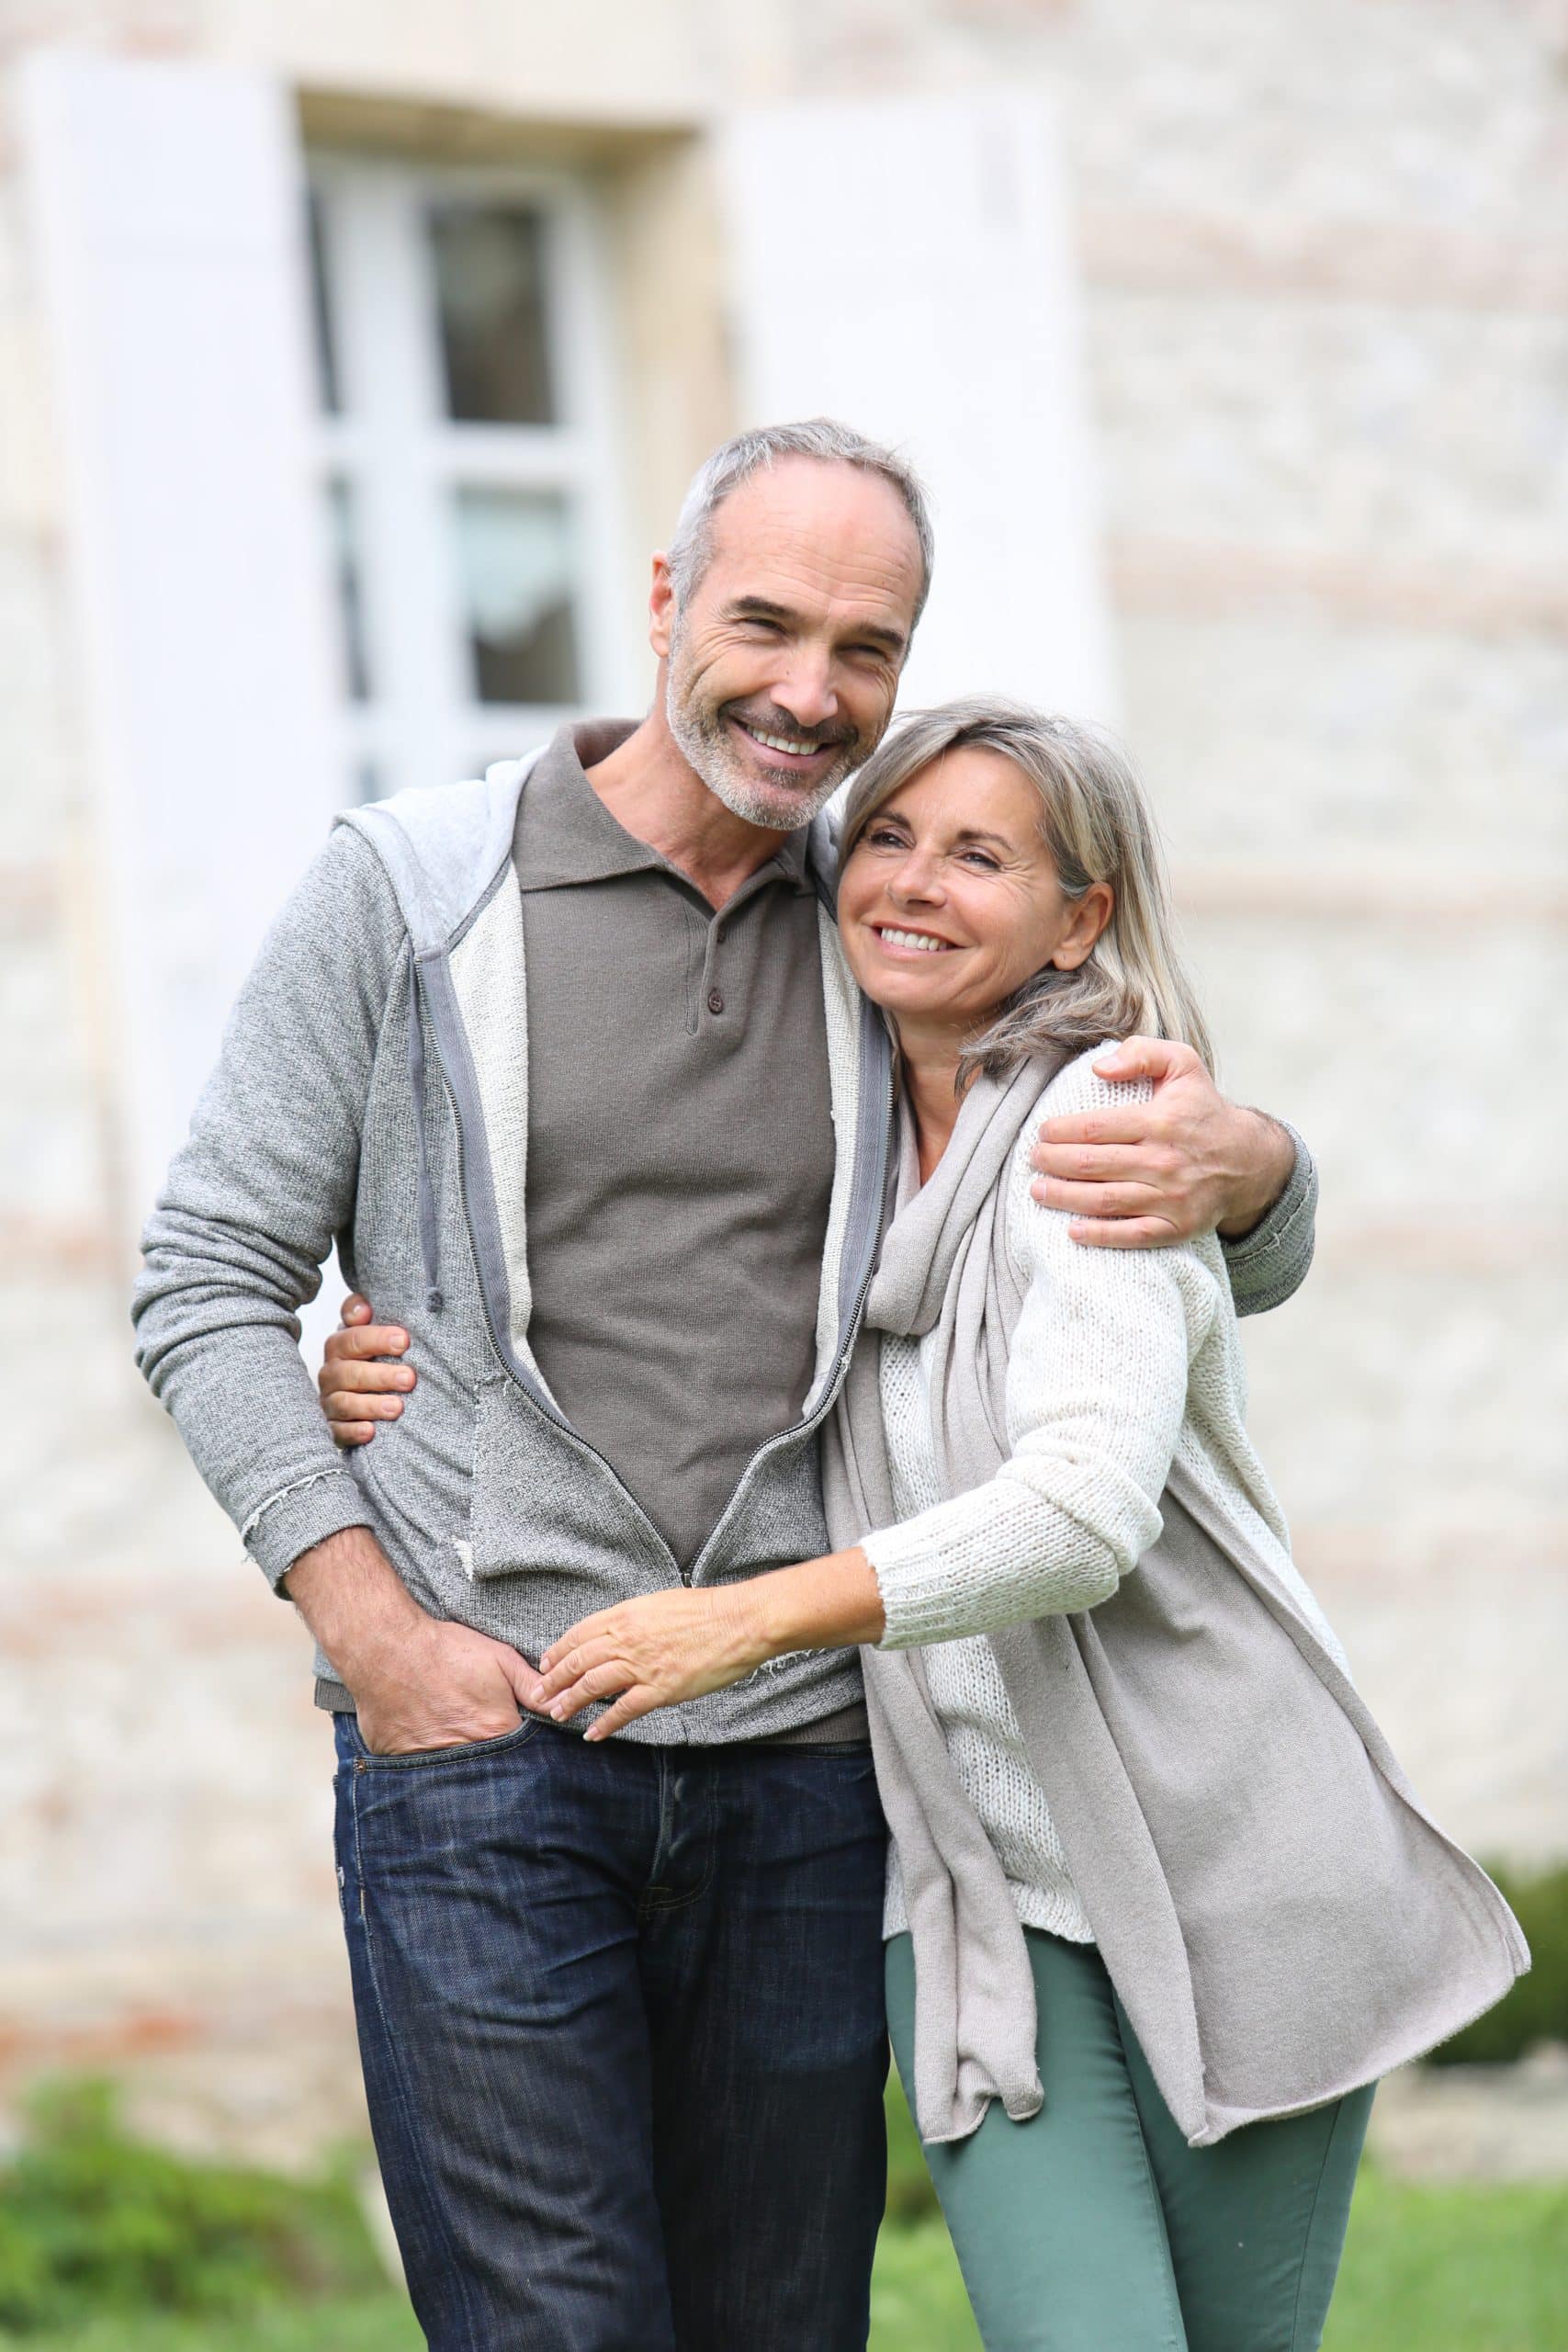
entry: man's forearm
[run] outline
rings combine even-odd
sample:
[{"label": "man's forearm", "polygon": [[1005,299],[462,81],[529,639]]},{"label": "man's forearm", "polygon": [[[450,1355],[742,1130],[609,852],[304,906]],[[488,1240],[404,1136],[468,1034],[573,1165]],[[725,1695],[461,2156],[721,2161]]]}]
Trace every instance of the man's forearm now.
[{"label": "man's forearm", "polygon": [[356,1525],[335,1533],[300,1555],[282,1579],[282,1586],[344,1684],[352,1690],[362,1673],[402,1650],[429,1619],[409,1592],[369,1527]]},{"label": "man's forearm", "polygon": [[1295,1144],[1289,1131],[1267,1114],[1249,1109],[1237,1114],[1246,1123],[1246,1153],[1239,1159],[1231,1191],[1231,1209],[1217,1227],[1222,1239],[1239,1240],[1258,1226],[1281,1196],[1291,1180],[1296,1162]]}]

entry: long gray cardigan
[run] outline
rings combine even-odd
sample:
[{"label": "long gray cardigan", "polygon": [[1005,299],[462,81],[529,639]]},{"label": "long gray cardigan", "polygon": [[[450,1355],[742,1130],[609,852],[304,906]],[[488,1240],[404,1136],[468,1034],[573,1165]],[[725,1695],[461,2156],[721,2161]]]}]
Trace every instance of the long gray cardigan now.
[{"label": "long gray cardigan", "polygon": [[[1157,1501],[1163,1532],[1110,1598],[1092,1608],[1015,1625],[991,1636],[998,1667],[1103,1959],[1176,2121],[1193,2146],[1213,2143],[1244,2124],[1323,2104],[1432,2047],[1495,2002],[1529,1962],[1517,1925],[1484,1873],[1429,1820],[1348,1676],[1265,1548],[1178,1460]],[[895,1517],[877,1382],[880,1334],[938,1334],[929,1385],[946,1491],[959,1495],[993,1478],[1008,1453],[1003,1384],[1024,1287],[1007,1243],[1002,1200],[1009,1166],[1052,1069],[1034,1064],[1005,1086],[979,1080],[938,1170],[889,1233],[824,1464],[834,1544],[848,1544]],[[1032,1970],[1002,1870],[953,1767],[915,1649],[863,1653],[878,1779],[898,1854],[916,1958],[916,2107],[927,2141],[953,2140],[975,2129],[993,2096],[1016,2118],[1040,2107]]]}]

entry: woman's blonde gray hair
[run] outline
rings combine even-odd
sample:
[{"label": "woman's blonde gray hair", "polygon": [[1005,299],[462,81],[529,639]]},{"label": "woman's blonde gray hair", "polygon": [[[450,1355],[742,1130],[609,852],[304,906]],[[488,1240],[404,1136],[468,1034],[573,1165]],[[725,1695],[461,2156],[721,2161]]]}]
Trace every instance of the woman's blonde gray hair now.
[{"label": "woman's blonde gray hair", "polygon": [[1000,697],[976,695],[912,716],[889,735],[861,768],[847,797],[841,832],[841,860],[846,860],[876,811],[906,783],[949,751],[970,746],[993,750],[1013,763],[1039,795],[1041,832],[1066,897],[1079,899],[1093,882],[1110,884],[1115,902],[1109,922],[1085,963],[1069,972],[1048,966],[1032,977],[964,1049],[959,1074],[961,1087],[976,1069],[1006,1078],[1032,1056],[1066,1046],[1077,1052],[1134,1033],[1189,1044],[1213,1070],[1213,1050],[1206,1024],[1178,949],[1165,864],[1156,827],[1138,778],[1119,749],[1094,730]]}]

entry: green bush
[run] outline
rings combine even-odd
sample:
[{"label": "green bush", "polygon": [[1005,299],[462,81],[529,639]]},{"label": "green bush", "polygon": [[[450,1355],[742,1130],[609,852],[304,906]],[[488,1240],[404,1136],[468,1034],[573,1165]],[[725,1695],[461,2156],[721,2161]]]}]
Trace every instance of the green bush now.
[{"label": "green bush", "polygon": [[342,2169],[304,2183],[247,2168],[196,2163],[130,2140],[118,2122],[112,2087],[96,2080],[49,2086],[33,2100],[24,2147],[0,2172],[0,2328],[17,2335],[69,2325],[97,2314],[241,2314],[274,2302],[363,2290],[383,2281],[349,2176]]},{"label": "green bush", "polygon": [[1500,2064],[1514,2061],[1542,2040],[1568,2042],[1568,1865],[1534,1876],[1488,1865],[1491,1873],[1518,1918],[1532,1951],[1532,1968],[1492,2010],[1431,2053],[1433,2064]]}]

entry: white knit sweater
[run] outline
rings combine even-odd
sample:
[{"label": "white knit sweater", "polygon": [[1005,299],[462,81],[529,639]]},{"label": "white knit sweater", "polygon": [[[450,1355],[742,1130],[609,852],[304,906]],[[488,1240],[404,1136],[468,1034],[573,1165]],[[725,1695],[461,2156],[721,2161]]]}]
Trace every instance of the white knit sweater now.
[{"label": "white knit sweater", "polygon": [[[1092,1937],[988,1645],[976,1636],[1029,1618],[1091,1607],[1108,1597],[1161,1532],[1157,1506],[1174,1456],[1258,1537],[1337,1658],[1343,1653],[1290,1558],[1284,1519],[1244,1428],[1246,1377],[1223,1254],[1213,1235],[1172,1249],[1118,1251],[1090,1249],[1068,1238],[1069,1216],[1040,1207],[1030,1193],[1036,1118],[1029,1119],[1007,1172],[1006,1238],[1027,1291],[1010,1356],[1006,1394],[1010,1457],[985,1487],[942,1499],[919,1341],[884,1338],[880,1387],[899,1523],[864,1539],[887,1617],[883,1647],[928,1646],[925,1676],[958,1773],[1002,1860],[1021,1918],[1077,1941]],[[1061,1072],[1041,1100],[1039,1118],[1126,1102],[1128,1091],[1098,1079],[1086,1056]],[[890,1872],[886,1934],[907,1926],[896,1865]]]}]

